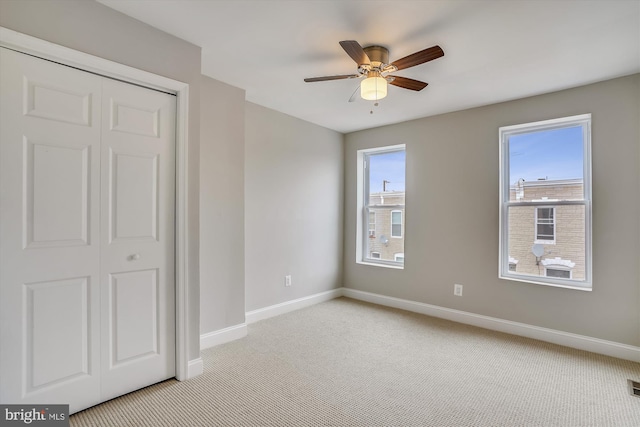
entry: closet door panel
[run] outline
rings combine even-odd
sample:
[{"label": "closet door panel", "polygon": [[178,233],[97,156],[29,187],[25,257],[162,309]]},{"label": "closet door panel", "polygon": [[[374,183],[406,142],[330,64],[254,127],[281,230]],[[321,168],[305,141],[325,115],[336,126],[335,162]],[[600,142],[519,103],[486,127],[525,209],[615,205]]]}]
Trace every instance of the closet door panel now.
[{"label": "closet door panel", "polygon": [[175,97],[91,74],[0,47],[0,188],[0,403],[69,403],[72,413],[175,375],[174,255]]},{"label": "closet door panel", "polygon": [[100,319],[99,302],[100,198],[101,79],[100,77],[0,47],[0,123],[0,341],[0,402],[5,403],[70,403],[71,412],[100,402]]},{"label": "closet door panel", "polygon": [[174,96],[106,79],[103,83],[102,182],[102,200],[107,214],[102,217],[102,235],[109,238],[102,241],[101,259],[102,295],[102,339],[103,371],[102,394],[106,397],[116,396],[175,376],[174,253],[175,114],[176,100]]}]

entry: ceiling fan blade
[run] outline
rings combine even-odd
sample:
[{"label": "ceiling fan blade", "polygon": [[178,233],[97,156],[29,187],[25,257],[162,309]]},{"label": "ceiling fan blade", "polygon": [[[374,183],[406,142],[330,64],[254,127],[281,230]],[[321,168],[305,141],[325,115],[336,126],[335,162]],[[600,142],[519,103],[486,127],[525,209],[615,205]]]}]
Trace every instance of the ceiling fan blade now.
[{"label": "ceiling fan blade", "polygon": [[358,66],[364,64],[370,64],[370,60],[360,44],[354,40],[347,40],[345,41],[340,41],[339,43],[348,55],[355,61]]},{"label": "ceiling fan blade", "polygon": [[407,56],[391,63],[394,66],[399,70],[405,69],[411,67],[436,59],[440,57],[444,56],[444,52],[438,45],[431,47]]},{"label": "ceiling fan blade", "polygon": [[337,80],[342,79],[357,78],[361,76],[357,74],[350,74],[348,75],[342,75],[326,76],[322,77],[306,78],[303,80],[306,82],[315,82],[322,81]]},{"label": "ceiling fan blade", "polygon": [[392,76],[393,80],[388,83],[390,84],[399,87],[415,91],[419,91],[425,88],[428,84],[428,83],[408,78],[404,77],[396,76]]}]

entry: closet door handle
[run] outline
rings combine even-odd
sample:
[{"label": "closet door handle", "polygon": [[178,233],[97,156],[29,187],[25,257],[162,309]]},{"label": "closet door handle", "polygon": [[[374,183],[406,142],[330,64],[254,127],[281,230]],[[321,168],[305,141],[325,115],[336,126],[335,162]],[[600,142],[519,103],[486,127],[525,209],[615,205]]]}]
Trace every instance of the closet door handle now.
[{"label": "closet door handle", "polygon": [[140,259],[140,254],[136,254],[138,253],[130,255],[126,258],[130,261],[136,261]]}]

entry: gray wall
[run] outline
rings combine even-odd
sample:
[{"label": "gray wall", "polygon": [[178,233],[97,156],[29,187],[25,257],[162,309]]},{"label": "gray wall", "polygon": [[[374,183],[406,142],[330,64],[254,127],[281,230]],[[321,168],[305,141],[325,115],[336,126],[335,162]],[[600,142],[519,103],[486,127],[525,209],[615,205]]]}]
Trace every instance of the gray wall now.
[{"label": "gray wall", "polygon": [[[352,133],[345,136],[345,241],[344,282],[346,287],[584,335],[636,346],[640,345],[640,129],[640,74],[574,89]],[[593,292],[586,292],[498,279],[498,224],[499,200],[498,127],[574,115],[592,112],[593,209]],[[356,149],[407,143],[406,227],[405,270],[396,270],[355,264],[356,206]],[[464,297],[453,297],[453,283],[464,284]]]},{"label": "gray wall", "polygon": [[203,76],[201,85],[200,182],[200,311],[200,333],[203,334],[245,322],[244,253],[244,147],[245,91]]},{"label": "gray wall", "polygon": [[199,358],[199,230],[198,226],[199,200],[199,166],[200,102],[199,98],[200,84],[201,52],[200,48],[156,29],[93,1],[69,1],[55,0],[43,1],[21,0],[1,0],[0,5],[0,26],[77,50],[133,67],[190,84],[189,103],[189,177],[189,233],[190,237],[189,258],[189,359]]},{"label": "gray wall", "polygon": [[[342,286],[343,208],[343,135],[339,133],[251,103],[247,103],[245,130],[245,268],[246,312]],[[292,274],[292,287],[284,287],[285,274]]]}]

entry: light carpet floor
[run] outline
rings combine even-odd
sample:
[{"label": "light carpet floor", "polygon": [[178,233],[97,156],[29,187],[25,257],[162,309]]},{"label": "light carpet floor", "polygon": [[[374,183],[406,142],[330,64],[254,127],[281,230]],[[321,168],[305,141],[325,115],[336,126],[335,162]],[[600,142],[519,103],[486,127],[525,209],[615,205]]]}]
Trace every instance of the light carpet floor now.
[{"label": "light carpet floor", "polygon": [[70,418],[71,426],[373,426],[436,427],[529,426],[585,427],[589,426],[640,427],[640,398],[630,396],[626,379],[640,380],[640,364],[380,306],[340,298],[250,325],[247,338],[203,351],[204,374],[187,382],[166,381],[75,414]]}]

